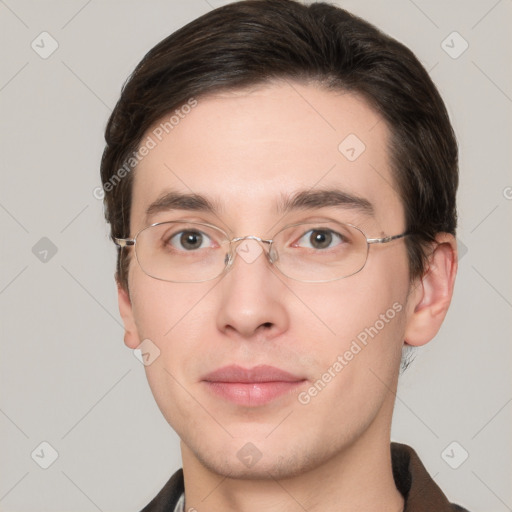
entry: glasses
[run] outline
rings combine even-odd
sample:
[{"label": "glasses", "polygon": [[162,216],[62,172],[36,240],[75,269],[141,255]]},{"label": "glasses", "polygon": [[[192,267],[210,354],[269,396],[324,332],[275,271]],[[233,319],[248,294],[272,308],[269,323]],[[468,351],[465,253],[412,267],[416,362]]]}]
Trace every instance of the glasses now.
[{"label": "glasses", "polygon": [[[335,281],[355,274],[362,270],[366,263],[370,244],[383,244],[407,236],[408,232],[382,238],[367,238],[361,229],[353,225],[330,221],[305,222],[288,225],[279,231],[270,239],[264,239],[254,236],[244,236],[230,239],[227,233],[218,227],[207,223],[174,221],[153,224],[143,229],[133,238],[114,238],[114,242],[121,247],[134,246],[137,260],[141,268],[148,276],[160,280],[179,283],[203,282],[215,279],[231,268],[237,252],[249,252],[248,246],[244,246],[245,251],[240,248],[240,242],[247,240],[254,240],[266,249],[265,254],[269,263],[285,276],[298,281],[316,283]],[[253,248],[252,259],[255,253]]]}]

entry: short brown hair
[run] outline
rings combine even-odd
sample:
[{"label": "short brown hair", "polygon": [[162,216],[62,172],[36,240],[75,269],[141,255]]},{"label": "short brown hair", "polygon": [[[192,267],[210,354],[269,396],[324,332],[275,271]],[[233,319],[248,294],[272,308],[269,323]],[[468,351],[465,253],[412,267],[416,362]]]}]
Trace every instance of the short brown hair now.
[{"label": "short brown hair", "polygon": [[[113,183],[116,174],[137,149],[146,131],[165,115],[194,98],[213,92],[238,89],[276,79],[315,81],[330,89],[354,92],[365,99],[386,121],[391,131],[390,154],[396,186],[404,206],[406,229],[411,235],[406,238],[411,279],[421,276],[427,269],[428,250],[436,234],[442,232],[455,234],[457,220],[456,197],[458,182],[458,155],[457,144],[444,103],[427,72],[409,49],[365,21],[340,8],[324,3],[305,5],[293,0],[247,0],[229,4],[207,13],[170,35],[147,53],[124,85],[121,96],[112,113],[105,131],[106,144],[101,163],[101,177],[105,192],[105,216],[111,226],[111,237],[129,237],[133,173],[125,172],[123,178]],[[116,278],[127,289],[128,259],[119,248]]]}]

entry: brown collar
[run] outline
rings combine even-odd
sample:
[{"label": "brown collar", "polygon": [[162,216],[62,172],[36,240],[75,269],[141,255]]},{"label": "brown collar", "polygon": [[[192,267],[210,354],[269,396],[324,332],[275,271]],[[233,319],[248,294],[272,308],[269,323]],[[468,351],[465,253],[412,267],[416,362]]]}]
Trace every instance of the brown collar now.
[{"label": "brown collar", "polygon": [[404,512],[453,512],[457,511],[461,512],[466,510],[457,505],[451,504],[441,490],[430,476],[414,450],[410,447],[406,445],[397,443],[391,443],[391,451],[393,475],[397,488],[404,497],[405,503]]}]

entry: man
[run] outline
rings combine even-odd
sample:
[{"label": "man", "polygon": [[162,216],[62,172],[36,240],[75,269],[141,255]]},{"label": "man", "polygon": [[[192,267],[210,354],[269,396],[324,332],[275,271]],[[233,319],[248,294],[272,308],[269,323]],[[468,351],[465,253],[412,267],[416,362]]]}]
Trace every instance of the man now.
[{"label": "man", "polygon": [[147,378],[160,410],[181,439],[183,470],[174,475],[144,511],[373,511],[440,511],[465,510],[451,504],[429,476],[411,447],[390,442],[391,418],[403,349],[424,345],[436,335],[450,305],[457,266],[456,241],[457,144],[443,103],[430,77],[410,51],[369,24],[336,7],[320,3],[307,6],[291,0],[251,0],[216,9],[175,32],[148,53],[131,76],[108,123],[101,171],[105,194],[106,216],[119,251],[116,278],[127,347],[144,352]]}]

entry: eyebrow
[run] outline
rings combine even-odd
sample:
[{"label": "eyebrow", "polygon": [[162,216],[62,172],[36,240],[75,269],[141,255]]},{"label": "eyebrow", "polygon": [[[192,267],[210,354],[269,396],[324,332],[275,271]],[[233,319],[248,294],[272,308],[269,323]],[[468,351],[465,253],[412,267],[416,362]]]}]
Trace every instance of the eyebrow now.
[{"label": "eyebrow", "polygon": [[216,203],[212,202],[205,197],[194,193],[181,193],[173,191],[170,191],[151,203],[146,210],[146,218],[161,212],[173,210],[202,211],[201,212],[215,213],[219,209]]},{"label": "eyebrow", "polygon": [[[373,205],[366,199],[337,189],[327,189],[323,190],[307,190],[299,191],[290,196],[282,195],[277,205],[277,214],[284,214],[299,210],[311,210],[329,207],[337,207],[356,210],[370,217],[374,215]],[[182,210],[203,212],[217,214],[221,208],[217,201],[212,201],[201,195],[193,193],[182,193],[174,191],[170,191],[151,203],[146,210],[146,218],[161,212],[176,210]]]},{"label": "eyebrow", "polygon": [[285,214],[297,210],[309,210],[327,207],[338,207],[356,210],[369,217],[374,216],[374,207],[368,200],[362,197],[354,195],[338,189],[325,189],[323,190],[310,190],[300,191],[288,197],[282,195],[281,200],[278,206],[278,212]]}]

